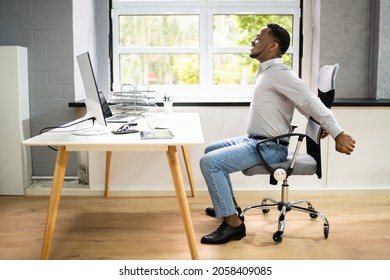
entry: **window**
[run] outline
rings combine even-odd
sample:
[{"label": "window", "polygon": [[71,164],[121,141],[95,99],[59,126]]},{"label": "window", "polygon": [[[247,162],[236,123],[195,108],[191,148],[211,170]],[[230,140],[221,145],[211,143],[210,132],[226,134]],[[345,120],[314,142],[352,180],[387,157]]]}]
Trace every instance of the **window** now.
[{"label": "window", "polygon": [[147,85],[158,92],[167,93],[177,100],[193,101],[225,101],[241,99],[248,100],[255,80],[258,62],[249,58],[250,42],[261,28],[268,23],[277,23],[285,27],[291,34],[291,46],[283,57],[285,63],[298,73],[299,69],[299,42],[300,0],[277,0],[272,1],[260,0],[238,1],[203,0],[195,1],[186,0],[178,1],[157,1],[113,0],[112,9],[113,90],[118,91],[122,84]]}]

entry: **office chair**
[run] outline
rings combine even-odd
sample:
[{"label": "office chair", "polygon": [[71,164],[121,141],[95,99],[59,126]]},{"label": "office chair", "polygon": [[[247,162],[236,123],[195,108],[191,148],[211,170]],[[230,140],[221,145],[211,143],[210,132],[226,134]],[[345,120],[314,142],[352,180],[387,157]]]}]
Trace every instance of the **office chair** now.
[{"label": "office chair", "polygon": [[[321,217],[324,223],[323,228],[324,237],[327,239],[329,234],[329,223],[326,217],[320,212],[315,209],[309,201],[305,200],[288,201],[289,188],[288,181],[288,176],[299,175],[312,175],[316,174],[319,179],[322,177],[321,166],[321,153],[320,144],[322,128],[314,119],[310,117],[307,122],[305,134],[292,132],[292,133],[266,139],[258,142],[256,148],[263,165],[258,165],[242,171],[244,175],[250,176],[262,174],[266,174],[270,175],[270,184],[277,185],[278,181],[282,181],[281,200],[279,201],[269,197],[264,198],[260,204],[253,205],[245,208],[240,215],[243,218],[247,211],[254,209],[262,209],[262,214],[267,214],[272,209],[277,209],[280,211],[278,221],[278,229],[273,235],[273,241],[280,244],[283,240],[282,236],[285,228],[286,213],[292,210],[304,212],[309,214],[310,218],[314,219]],[[260,144],[272,140],[282,139],[286,137],[297,137],[297,143],[294,152],[290,152],[285,162],[275,164],[268,164],[264,159],[261,153]],[[318,75],[318,96],[325,105],[330,108],[333,102],[335,94],[335,80],[339,65],[326,65],[321,68]],[[306,153],[298,153],[304,139],[306,139]],[[297,206],[305,203],[307,207]]]}]

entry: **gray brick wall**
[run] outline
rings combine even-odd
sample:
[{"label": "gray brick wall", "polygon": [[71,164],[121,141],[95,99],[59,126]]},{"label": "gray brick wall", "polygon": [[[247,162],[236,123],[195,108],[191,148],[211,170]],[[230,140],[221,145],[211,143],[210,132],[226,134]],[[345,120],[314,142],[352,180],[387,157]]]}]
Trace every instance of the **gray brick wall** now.
[{"label": "gray brick wall", "polygon": [[[42,128],[49,126],[57,126],[74,119],[74,109],[68,107],[68,103],[74,100],[74,91],[73,32],[72,21],[73,10],[72,0],[51,0],[47,1],[29,0],[18,1],[14,0],[0,0],[0,45],[20,45],[28,48],[30,109],[31,119],[31,135],[37,135]],[[33,175],[40,176],[52,176],[56,153],[48,148],[44,147],[34,147],[32,151],[33,169]],[[67,171],[67,175],[77,175],[77,156],[71,153]]]},{"label": "gray brick wall", "polygon": [[[104,0],[0,0],[0,45],[20,45],[28,48],[31,127],[31,136],[37,135],[42,128],[60,125],[75,119],[75,108],[68,108],[68,102],[84,99],[84,91],[81,81],[75,56],[87,51],[90,52],[93,64],[98,80],[99,90],[109,91],[109,80],[107,60],[108,54],[108,1]],[[33,176],[52,176],[55,158],[56,153],[48,148],[40,147],[34,147],[32,151],[33,171]],[[77,174],[77,156],[71,152],[66,176],[72,176]],[[102,43],[96,45],[97,41]]]}]

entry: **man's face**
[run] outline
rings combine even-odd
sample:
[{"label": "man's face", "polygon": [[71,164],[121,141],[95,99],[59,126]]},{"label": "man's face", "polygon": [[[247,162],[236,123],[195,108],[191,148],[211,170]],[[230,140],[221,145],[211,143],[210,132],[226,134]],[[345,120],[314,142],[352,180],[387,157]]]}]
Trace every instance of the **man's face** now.
[{"label": "man's face", "polygon": [[256,59],[260,61],[264,61],[267,60],[267,57],[270,44],[275,42],[271,36],[270,36],[268,27],[263,27],[256,36],[256,38],[251,41],[252,48],[250,51],[250,57]]}]

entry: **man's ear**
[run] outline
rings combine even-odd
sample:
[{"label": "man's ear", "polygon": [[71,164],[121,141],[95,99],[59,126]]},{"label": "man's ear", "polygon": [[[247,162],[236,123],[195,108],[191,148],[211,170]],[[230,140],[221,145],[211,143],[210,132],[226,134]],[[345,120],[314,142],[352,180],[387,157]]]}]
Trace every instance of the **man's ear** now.
[{"label": "man's ear", "polygon": [[277,53],[275,54],[280,54],[280,47],[278,43],[277,42],[273,42],[270,49],[271,51]]}]

